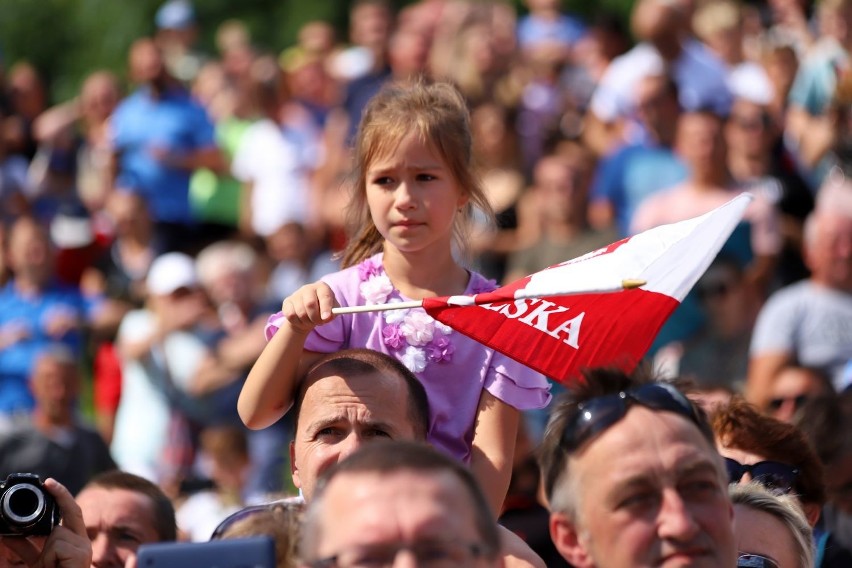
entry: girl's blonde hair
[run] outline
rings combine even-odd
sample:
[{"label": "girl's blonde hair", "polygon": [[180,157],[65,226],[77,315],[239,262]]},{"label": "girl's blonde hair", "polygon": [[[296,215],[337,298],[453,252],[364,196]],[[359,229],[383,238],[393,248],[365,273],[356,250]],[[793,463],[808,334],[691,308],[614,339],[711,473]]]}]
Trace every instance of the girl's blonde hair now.
[{"label": "girl's blonde hair", "polygon": [[465,238],[475,210],[482,212],[490,219],[493,215],[480,181],[474,170],[472,159],[472,140],[469,114],[465,101],[455,87],[446,83],[427,84],[422,79],[411,83],[394,83],[383,88],[368,104],[362,118],[355,143],[354,165],[350,180],[352,199],[347,212],[351,236],[342,254],[342,267],[352,266],[381,250],[383,238],[373,223],[366,201],[366,172],[376,160],[389,156],[409,134],[413,134],[422,142],[428,144],[449,169],[462,192],[469,198],[457,217],[454,229],[456,244],[464,251]]}]

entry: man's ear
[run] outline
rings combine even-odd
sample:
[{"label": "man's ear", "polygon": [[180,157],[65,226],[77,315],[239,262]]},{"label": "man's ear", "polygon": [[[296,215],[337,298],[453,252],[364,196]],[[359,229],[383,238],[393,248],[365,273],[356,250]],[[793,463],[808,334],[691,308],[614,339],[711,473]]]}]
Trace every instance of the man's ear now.
[{"label": "man's ear", "polygon": [[594,563],[590,553],[582,539],[578,528],[564,513],[552,512],[550,518],[550,534],[553,542],[560,555],[576,568],[594,568]]},{"label": "man's ear", "polygon": [[301,489],[301,483],[298,469],[295,458],[295,445],[292,439],[289,444],[289,457],[292,481],[295,487]]}]

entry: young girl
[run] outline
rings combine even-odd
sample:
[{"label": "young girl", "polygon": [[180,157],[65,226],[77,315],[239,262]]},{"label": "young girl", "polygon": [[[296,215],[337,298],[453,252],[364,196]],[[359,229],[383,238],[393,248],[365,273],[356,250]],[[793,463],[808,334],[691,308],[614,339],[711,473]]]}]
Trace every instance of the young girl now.
[{"label": "young girl", "polygon": [[368,347],[398,358],[419,377],[428,394],[430,407],[430,443],[469,464],[498,513],[508,487],[520,410],[543,407],[550,401],[548,382],[541,375],[432,319],[422,308],[332,316],[332,307],[406,301],[435,296],[474,294],[495,289],[494,283],[462,267],[453,257],[453,244],[476,207],[489,210],[483,192],[471,169],[471,140],[468,111],[457,90],[447,84],[386,87],[366,108],[356,142],[353,209],[360,227],[343,252],[343,270],[299,290],[283,301],[282,312],[271,316],[267,329],[269,342],[247,378],[237,407],[247,426],[261,429],[277,421],[291,405],[300,374],[321,354],[349,347]]}]

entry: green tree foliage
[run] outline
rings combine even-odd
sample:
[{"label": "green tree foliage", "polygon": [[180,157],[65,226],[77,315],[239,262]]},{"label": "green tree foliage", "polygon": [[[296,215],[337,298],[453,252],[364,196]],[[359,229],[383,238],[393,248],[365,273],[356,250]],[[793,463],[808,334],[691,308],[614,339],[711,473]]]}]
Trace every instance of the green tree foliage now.
[{"label": "green tree foliage", "polygon": [[[83,76],[96,69],[105,68],[124,74],[127,50],[134,39],[154,33],[154,14],[164,0],[0,0],[0,41],[6,68],[21,60],[27,60],[34,64],[46,80],[54,102],[75,96]],[[345,39],[349,7],[353,0],[193,0],[200,26],[202,48],[211,53],[215,51],[214,37],[217,26],[226,19],[235,18],[246,22],[257,46],[276,53],[293,44],[299,27],[307,21],[320,19],[331,22]],[[566,9],[588,16],[592,9],[605,9],[626,15],[633,0],[565,0]],[[520,12],[524,10],[522,0],[513,0]],[[394,4],[398,6],[408,4],[412,0],[397,0]]]}]

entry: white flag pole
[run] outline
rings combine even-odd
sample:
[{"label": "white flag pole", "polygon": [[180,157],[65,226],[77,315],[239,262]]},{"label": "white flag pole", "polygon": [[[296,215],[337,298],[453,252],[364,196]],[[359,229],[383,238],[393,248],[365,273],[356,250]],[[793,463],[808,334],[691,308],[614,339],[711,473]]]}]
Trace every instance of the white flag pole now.
[{"label": "white flag pole", "polygon": [[[371,312],[386,311],[422,307],[422,301],[410,301],[406,302],[398,302],[382,304],[355,306],[338,307],[332,309],[332,314],[337,315]],[[560,295],[572,295],[596,293],[609,293],[632,289],[640,287],[647,283],[645,280],[635,279],[623,279],[620,284],[609,287],[602,287],[591,289],[573,291],[569,293],[554,294],[542,293],[522,297],[527,298]],[[472,301],[474,297],[470,296],[471,301],[469,305],[477,305],[477,302]],[[484,301],[478,303],[489,303]]]}]

